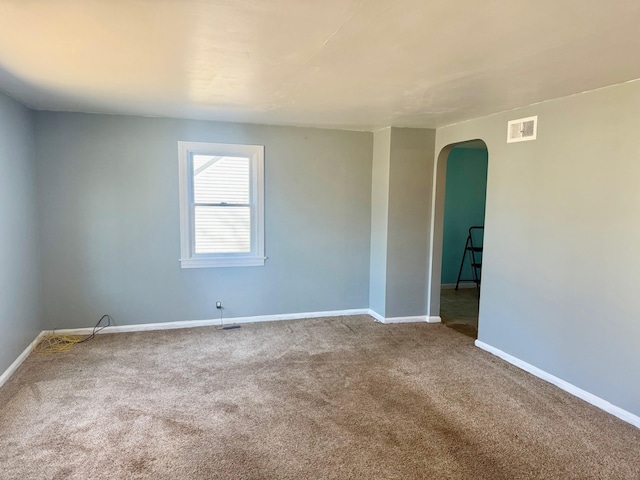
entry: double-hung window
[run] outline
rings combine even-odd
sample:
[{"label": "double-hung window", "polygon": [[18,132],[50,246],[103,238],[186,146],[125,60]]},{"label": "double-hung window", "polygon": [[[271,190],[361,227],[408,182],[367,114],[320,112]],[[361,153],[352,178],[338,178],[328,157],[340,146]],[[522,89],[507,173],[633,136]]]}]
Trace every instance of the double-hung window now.
[{"label": "double-hung window", "polygon": [[249,266],[264,265],[264,146],[190,142],[179,141],[179,155],[181,263],[182,268]]}]

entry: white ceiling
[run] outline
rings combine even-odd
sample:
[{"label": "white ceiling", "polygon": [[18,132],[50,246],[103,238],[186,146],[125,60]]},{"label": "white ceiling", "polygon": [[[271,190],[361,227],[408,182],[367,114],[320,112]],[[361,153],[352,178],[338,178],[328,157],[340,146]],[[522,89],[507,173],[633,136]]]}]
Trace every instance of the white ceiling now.
[{"label": "white ceiling", "polygon": [[640,2],[619,0],[359,0],[0,0],[0,89],[35,109],[115,113],[371,130],[387,126],[437,127],[561,96],[640,78]]}]

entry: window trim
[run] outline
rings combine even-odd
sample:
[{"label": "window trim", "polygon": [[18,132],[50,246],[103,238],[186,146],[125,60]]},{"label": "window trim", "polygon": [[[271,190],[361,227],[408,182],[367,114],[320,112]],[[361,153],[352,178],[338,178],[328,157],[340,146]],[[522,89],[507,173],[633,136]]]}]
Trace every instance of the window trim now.
[{"label": "window trim", "polygon": [[[232,144],[178,141],[180,217],[181,268],[235,267],[240,266],[263,266],[266,258],[264,252],[264,146],[256,145]],[[226,156],[239,156],[248,157],[250,161],[250,200],[251,222],[251,251],[247,253],[233,253],[199,254],[195,253],[195,225],[193,180],[190,174],[193,155],[203,155]]]}]

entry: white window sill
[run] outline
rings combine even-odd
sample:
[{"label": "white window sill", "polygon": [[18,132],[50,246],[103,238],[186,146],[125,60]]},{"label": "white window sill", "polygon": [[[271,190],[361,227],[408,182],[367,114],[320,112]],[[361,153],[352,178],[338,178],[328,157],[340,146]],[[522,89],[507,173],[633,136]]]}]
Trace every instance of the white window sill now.
[{"label": "white window sill", "polygon": [[181,268],[206,268],[229,267],[265,266],[265,257],[236,257],[234,258],[202,258],[180,259],[181,264]]}]

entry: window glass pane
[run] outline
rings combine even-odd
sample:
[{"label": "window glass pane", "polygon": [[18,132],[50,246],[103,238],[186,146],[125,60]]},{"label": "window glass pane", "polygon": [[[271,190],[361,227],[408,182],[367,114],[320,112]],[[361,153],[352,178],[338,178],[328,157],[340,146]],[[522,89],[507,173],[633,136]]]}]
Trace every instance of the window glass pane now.
[{"label": "window glass pane", "polygon": [[220,203],[249,204],[250,200],[249,163],[249,158],[227,156],[193,155],[193,161],[194,199],[195,203]]},{"label": "window glass pane", "polygon": [[249,253],[251,249],[250,244],[250,207],[228,207],[206,206],[195,206],[195,253]]}]

